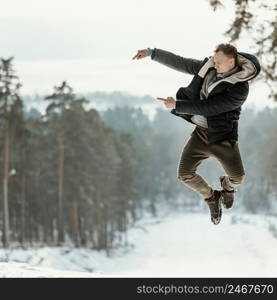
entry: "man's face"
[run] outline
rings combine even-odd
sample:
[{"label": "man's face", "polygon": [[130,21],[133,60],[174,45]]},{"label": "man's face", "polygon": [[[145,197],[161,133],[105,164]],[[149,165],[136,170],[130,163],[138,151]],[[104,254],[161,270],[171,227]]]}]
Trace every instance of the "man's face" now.
[{"label": "man's face", "polygon": [[218,52],[214,54],[213,58],[214,62],[214,66],[216,70],[217,73],[222,73],[227,72],[233,68],[234,68],[235,64],[235,62],[234,58],[230,58],[223,53],[222,51],[218,51]]}]

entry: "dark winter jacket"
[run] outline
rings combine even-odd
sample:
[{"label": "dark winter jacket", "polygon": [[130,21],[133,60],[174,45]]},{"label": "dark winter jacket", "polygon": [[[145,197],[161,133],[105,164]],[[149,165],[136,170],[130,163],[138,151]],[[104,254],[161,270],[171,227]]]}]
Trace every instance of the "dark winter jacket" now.
[{"label": "dark winter jacket", "polygon": [[238,63],[240,70],[232,75],[219,80],[210,85],[208,89],[209,93],[207,99],[200,99],[200,91],[205,77],[214,67],[213,56],[207,57],[203,60],[199,60],[190,58],[185,58],[162,49],[154,48],[151,55],[151,59],[163,64],[178,71],[194,75],[193,79],[187,87],[181,87],[176,94],[176,108],[171,110],[171,113],[184,119],[194,124],[191,120],[192,115],[202,115],[206,117],[208,125],[208,138],[210,143],[226,139],[238,141],[238,122],[242,105],[245,101],[249,92],[249,85],[248,81],[256,77],[260,71],[260,64],[256,57],[250,54],[242,52],[238,52]]}]

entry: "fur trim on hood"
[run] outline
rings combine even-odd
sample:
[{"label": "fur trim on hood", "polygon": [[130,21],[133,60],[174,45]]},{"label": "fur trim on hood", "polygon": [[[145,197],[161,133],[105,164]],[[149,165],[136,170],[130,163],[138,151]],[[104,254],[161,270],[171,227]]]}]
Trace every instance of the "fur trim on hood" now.
[{"label": "fur trim on hood", "polygon": [[[248,54],[249,53],[238,52],[238,65],[241,69],[237,72],[231,75],[221,79],[210,85],[209,90],[212,90],[216,85],[222,81],[226,81],[231,83],[234,84],[237,82],[250,80],[256,77],[260,72],[260,65],[257,59],[254,55]],[[208,60],[201,68],[198,73],[199,76],[203,78],[207,72],[210,68],[214,68],[214,63],[213,58],[211,55]]]}]

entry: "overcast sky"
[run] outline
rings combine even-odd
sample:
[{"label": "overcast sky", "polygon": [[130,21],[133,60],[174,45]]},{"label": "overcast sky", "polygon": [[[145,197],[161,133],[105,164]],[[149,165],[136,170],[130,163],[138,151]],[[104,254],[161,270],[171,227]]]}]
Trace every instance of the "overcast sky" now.
[{"label": "overcast sky", "polygon": [[[68,80],[76,92],[86,92],[100,90],[110,91],[119,90],[138,95],[150,94],[154,97],[159,96],[175,96],[177,89],[189,83],[191,76],[172,70],[153,61],[149,58],[142,60],[132,60],[138,49],[143,49],[148,47],[165,49],[179,55],[201,59],[212,54],[216,44],[229,41],[222,33],[228,28],[234,15],[231,1],[224,1],[229,5],[217,12],[213,12],[207,0],[115,0],[49,0],[45,1],[37,0],[12,0],[2,3],[0,13],[1,57],[15,56],[14,65],[23,83],[22,94],[34,92],[43,93],[52,91],[52,87],[63,80]],[[248,102],[263,106],[268,104],[265,94],[267,90],[266,86],[253,84],[253,91],[255,85],[256,93]],[[235,44],[239,51],[250,52],[249,43],[246,38]],[[257,97],[259,91],[264,98]]]}]

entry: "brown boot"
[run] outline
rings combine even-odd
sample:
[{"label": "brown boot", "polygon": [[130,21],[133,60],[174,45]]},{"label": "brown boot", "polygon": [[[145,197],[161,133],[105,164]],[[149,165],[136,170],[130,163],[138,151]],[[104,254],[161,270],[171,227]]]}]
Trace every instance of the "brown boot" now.
[{"label": "brown boot", "polygon": [[232,205],[233,207],[234,198],[234,194],[236,191],[235,189],[231,190],[228,190],[223,187],[223,182],[225,177],[228,177],[226,176],[220,176],[220,181],[222,188],[222,204],[225,209],[231,209]]},{"label": "brown boot", "polygon": [[211,216],[211,220],[215,225],[219,224],[220,221],[222,216],[221,202],[221,198],[222,196],[221,191],[215,190],[214,189],[213,194],[210,198],[206,198],[204,199],[207,204],[208,204],[210,211]]}]

